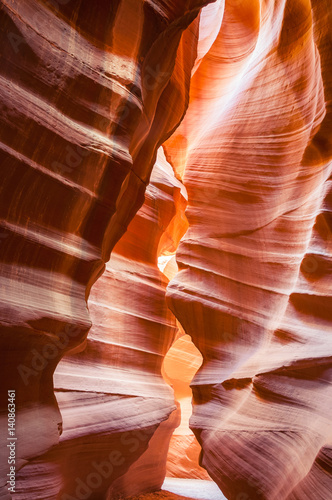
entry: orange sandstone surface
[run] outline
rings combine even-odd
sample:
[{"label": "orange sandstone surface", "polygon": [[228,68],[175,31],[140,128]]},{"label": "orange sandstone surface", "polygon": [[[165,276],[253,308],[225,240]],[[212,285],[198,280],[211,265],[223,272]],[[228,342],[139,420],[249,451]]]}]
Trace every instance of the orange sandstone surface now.
[{"label": "orange sandstone surface", "polygon": [[[0,468],[0,498],[4,500],[89,500],[183,498],[160,490],[166,475],[178,478],[213,479],[228,500],[332,500],[332,147],[331,0],[84,0],[0,0],[0,193],[0,343],[1,347]],[[8,427],[8,391],[15,391],[15,426]],[[11,436],[14,440],[14,487],[8,479]]]}]

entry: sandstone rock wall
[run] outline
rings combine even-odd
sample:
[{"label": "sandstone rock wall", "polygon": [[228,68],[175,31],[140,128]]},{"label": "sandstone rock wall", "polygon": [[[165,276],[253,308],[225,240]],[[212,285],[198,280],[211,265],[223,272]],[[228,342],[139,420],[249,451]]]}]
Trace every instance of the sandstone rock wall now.
[{"label": "sandstone rock wall", "polygon": [[[97,2],[66,0],[0,1],[1,62],[0,67],[0,158],[1,162],[0,233],[0,278],[1,406],[1,436],[7,436],[7,390],[16,389],[17,429],[17,500],[109,499],[159,488],[166,471],[166,448],[179,418],[172,392],[161,376],[162,360],[176,336],[176,323],[165,303],[167,280],[157,268],[157,256],[176,252],[179,270],[168,286],[167,303],[204,360],[193,380],[194,410],[190,425],[202,447],[201,463],[230,500],[327,500],[331,495],[331,242],[331,9],[330,0],[218,0],[205,7],[207,0],[122,0]],[[11,498],[6,492],[7,450],[1,449],[1,498]],[[144,205],[144,195],[159,148],[163,142],[167,160],[175,172],[176,180],[160,150]],[[188,231],[176,249],[187,226],[183,213],[186,202],[182,181],[188,191]]]},{"label": "sandstone rock wall", "polygon": [[[53,371],[65,352],[83,344],[91,324],[86,303],[92,285],[101,274],[113,248],[144,201],[144,193],[159,146],[177,126],[187,107],[190,73],[196,55],[197,27],[195,20],[204,1],[194,0],[167,3],[126,0],[94,3],[87,0],[27,1],[2,0],[0,6],[1,61],[0,82],[1,129],[0,135],[1,174],[0,221],[1,231],[0,266],[1,283],[0,294],[1,353],[2,405],[2,436],[7,434],[7,389],[16,389],[17,437],[20,443],[16,459],[17,469],[58,442],[62,420],[53,391]],[[6,483],[7,459],[6,450],[1,457],[1,488]]]},{"label": "sandstone rock wall", "polygon": [[230,500],[304,498],[330,498],[332,489],[329,471],[331,426],[331,240],[331,106],[331,78],[327,60],[331,54],[330,7],[325,3],[292,0],[284,2],[227,2],[213,23],[221,27],[216,37],[210,22],[212,43],[202,57],[192,78],[189,109],[183,122],[166,144],[167,157],[183,180],[188,192],[188,230],[177,251],[179,271],[168,287],[168,300],[172,310],[203,356],[203,363],[192,383],[195,402],[191,425],[203,448],[202,464]]},{"label": "sandstone rock wall", "polygon": [[[160,489],[165,476],[167,449],[172,432],[179,423],[179,411],[175,405],[173,392],[161,375],[162,360],[178,332],[175,319],[166,304],[165,292],[168,280],[158,269],[157,260],[159,252],[173,251],[181,234],[181,225],[186,230],[186,221],[183,217],[186,193],[181,183],[176,178],[160,150],[145,197],[145,202],[114,249],[105,271],[91,291],[88,305],[93,325],[85,343],[64,356],[54,374],[55,392],[63,420],[63,430],[59,445],[43,456],[31,461],[20,472],[16,496],[23,500],[30,496],[43,500],[49,482],[56,487],[48,493],[50,498],[68,500],[85,494],[89,498],[112,498]],[[42,471],[40,490],[36,491],[36,473]],[[176,227],[177,231],[173,235],[171,227]]]}]

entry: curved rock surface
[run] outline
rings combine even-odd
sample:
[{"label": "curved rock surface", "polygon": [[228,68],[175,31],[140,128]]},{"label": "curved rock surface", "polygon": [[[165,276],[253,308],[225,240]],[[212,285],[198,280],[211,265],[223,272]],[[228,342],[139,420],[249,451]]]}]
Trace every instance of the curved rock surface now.
[{"label": "curved rock surface", "polygon": [[[127,496],[160,489],[165,477],[167,451],[172,432],[179,423],[179,411],[175,406],[173,392],[161,375],[162,361],[177,333],[175,319],[166,304],[165,292],[168,280],[158,269],[157,258],[160,252],[173,251],[181,232],[181,222],[186,229],[186,219],[182,220],[186,197],[182,184],[176,178],[160,150],[145,197],[145,203],[129,225],[126,233],[115,247],[105,272],[92,289],[88,303],[93,324],[85,344],[63,357],[55,372],[54,379],[55,391],[62,416],[64,432],[60,438],[60,445],[46,455],[32,462],[20,472],[17,498],[26,499],[29,494],[37,499],[44,500],[45,482],[40,480],[41,493],[35,491],[34,470],[44,470],[44,476],[55,485],[60,500],[68,500],[85,492],[87,498],[112,499],[121,494]],[[174,225],[178,231],[173,235],[171,229]],[[54,497],[51,491],[49,499]]]},{"label": "curved rock surface", "polygon": [[[0,291],[1,357],[2,398],[3,435],[7,435],[7,389],[16,389],[17,438],[20,443],[16,459],[17,469],[58,442],[62,419],[53,392],[53,371],[65,352],[83,344],[91,324],[86,303],[92,285],[101,274],[113,248],[144,201],[144,193],[159,146],[178,125],[186,109],[191,70],[196,55],[197,25],[195,21],[200,9],[208,1],[186,0],[171,3],[126,0],[94,4],[86,0],[75,2],[71,0],[17,2],[13,0],[2,0],[0,6],[0,30],[1,44],[0,87],[1,129],[0,134],[1,178],[0,222],[1,232],[1,286]],[[1,488],[6,483],[7,453],[1,459]]]},{"label": "curved rock surface", "polygon": [[189,427],[189,421],[192,411],[192,393],[190,385],[192,379],[202,362],[202,356],[192,342],[188,335],[184,335],[180,328],[179,333],[180,337],[175,341],[167,353],[164,360],[163,369],[164,378],[168,381],[174,390],[175,399],[179,402],[181,410],[181,421],[179,426],[175,429],[170,441],[167,460],[167,477],[210,480],[209,476],[205,470],[199,466],[200,445]]},{"label": "curved rock surface", "polygon": [[332,490],[330,459],[332,390],[331,297],[331,73],[327,62],[331,54],[331,10],[327,2],[291,1],[282,2],[226,2],[225,9],[216,10],[198,50],[201,55],[192,78],[189,109],[183,122],[165,145],[167,157],[183,180],[188,192],[188,230],[177,251],[178,273],[167,288],[170,307],[203,356],[203,363],[192,383],[195,403],[191,425],[203,448],[202,464],[230,500],[330,498]]},{"label": "curved rock surface", "polygon": [[[120,0],[99,2],[64,0],[0,0],[0,124],[1,189],[0,208],[0,254],[1,398],[1,436],[7,436],[7,390],[16,390],[16,500],[105,500],[160,489],[166,470],[166,450],[179,417],[172,391],[162,378],[162,360],[179,332],[165,300],[167,275],[174,275],[166,293],[169,307],[201,354],[203,362],[192,382],[194,409],[190,424],[202,448],[201,463],[229,500],[327,500],[332,492],[331,460],[332,354],[331,332],[332,156],[331,0]],[[8,450],[1,446],[0,497],[7,500]],[[171,257],[189,223],[189,228],[177,250],[178,273],[171,258],[161,274],[156,263],[159,255]],[[167,376],[188,404],[190,395],[181,378]],[[187,221],[183,213],[187,198],[181,181],[188,191]],[[184,468],[194,467],[188,453]],[[190,352],[182,347],[186,361]]]}]

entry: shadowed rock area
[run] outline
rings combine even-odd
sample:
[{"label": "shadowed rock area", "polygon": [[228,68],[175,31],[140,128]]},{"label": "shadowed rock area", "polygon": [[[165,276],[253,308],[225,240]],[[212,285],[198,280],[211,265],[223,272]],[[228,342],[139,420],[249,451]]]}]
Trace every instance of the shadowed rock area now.
[{"label": "shadowed rock area", "polygon": [[222,494],[229,500],[330,500],[332,496],[332,71],[332,0],[15,0],[0,0],[0,499],[5,500],[111,500],[120,498],[182,498],[160,490],[165,480],[181,486],[178,495],[206,500]]}]

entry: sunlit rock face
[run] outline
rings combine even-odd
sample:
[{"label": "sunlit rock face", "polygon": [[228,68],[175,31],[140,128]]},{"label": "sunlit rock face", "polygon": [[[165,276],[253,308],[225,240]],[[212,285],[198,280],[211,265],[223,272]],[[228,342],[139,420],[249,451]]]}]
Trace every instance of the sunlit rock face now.
[{"label": "sunlit rock face", "polygon": [[[204,360],[193,380],[194,410],[189,424],[202,448],[200,462],[230,500],[325,500],[331,497],[332,377],[331,310],[331,153],[331,8],[329,0],[217,0],[200,10],[209,0],[117,0],[96,2],[67,0],[0,1],[1,62],[0,67],[0,146],[1,164],[0,233],[1,417],[1,436],[7,436],[7,390],[16,389],[17,485],[14,500],[109,500],[159,488],[168,469],[174,476],[208,478],[197,465],[198,444],[183,425],[191,411],[188,385],[190,377],[191,338]],[[162,372],[173,386],[184,411],[178,433],[170,439],[181,418],[172,391],[161,375],[163,359],[175,338],[173,361],[187,360],[177,376],[165,365]],[[0,497],[7,500],[7,451],[1,451]],[[178,267],[171,258],[161,273],[157,266],[158,256],[169,256],[176,251]],[[167,303],[187,335],[182,338]],[[154,168],[144,204],[144,192]],[[199,368],[197,351],[192,368]]]},{"label": "sunlit rock face", "polygon": [[[0,314],[2,359],[0,364],[3,396],[3,408],[7,409],[7,389],[16,389],[17,436],[20,443],[16,463],[17,469],[58,442],[62,420],[53,391],[53,372],[60,358],[69,350],[82,345],[91,324],[86,302],[92,285],[101,274],[113,248],[144,201],[144,193],[159,146],[178,125],[186,109],[191,70],[195,59],[198,24],[195,20],[204,1],[153,2],[130,0],[97,2],[65,0],[54,2],[2,0],[0,7],[1,59],[0,80],[1,129],[0,134],[1,174],[0,222],[1,228],[0,253],[1,263]],[[1,460],[2,486],[6,483],[7,459]],[[92,363],[98,349],[92,342],[89,353]],[[172,409],[167,403],[159,423]],[[158,363],[153,361],[147,372],[157,371]],[[102,388],[90,388],[108,394],[109,386]],[[157,348],[165,349],[170,338]],[[159,361],[159,352],[149,356]],[[81,407],[79,396],[73,406]]]},{"label": "sunlit rock face", "polygon": [[[26,498],[27,492],[40,500],[44,498],[35,488],[35,470],[42,470],[44,481],[40,478],[40,491],[47,489],[47,480],[54,484],[60,500],[68,500],[86,494],[88,498],[106,499],[160,489],[165,477],[167,450],[173,430],[179,423],[180,413],[175,404],[173,391],[163,378],[161,372],[163,359],[178,331],[173,313],[167,308],[165,292],[169,280],[158,269],[157,257],[160,253],[173,252],[187,226],[183,215],[187,194],[160,150],[145,196],[145,203],[129,225],[126,233],[115,247],[105,272],[92,289],[88,304],[93,325],[84,346],[64,356],[54,374],[55,392],[63,419],[63,433],[60,438],[60,444],[50,452],[27,465],[20,473],[18,498]],[[49,499],[55,494],[51,490]]]},{"label": "sunlit rock face", "polygon": [[224,9],[216,3],[206,8],[201,19],[202,32],[190,92],[190,105],[184,121],[165,145],[166,155],[188,190],[188,230],[176,252],[179,271],[168,287],[169,305],[202,354],[203,363],[192,383],[195,401],[191,425],[203,448],[202,464],[230,500],[322,499],[331,497],[331,444],[332,426],[330,414],[332,404],[331,329],[331,81],[328,59],[331,54],[331,14],[327,1],[227,1]]},{"label": "sunlit rock face", "polygon": [[179,330],[179,336],[166,354],[163,366],[164,377],[168,380],[174,390],[175,398],[179,402],[181,410],[181,420],[180,425],[176,428],[170,441],[167,460],[167,477],[210,480],[210,478],[206,471],[199,464],[200,445],[189,427],[189,421],[192,411],[192,393],[190,385],[192,379],[202,362],[202,357],[200,353],[191,341],[189,335],[183,335],[183,331]]},{"label": "sunlit rock face", "polygon": [[148,447],[144,453],[140,455],[139,459],[133,463],[126,473],[113,483],[108,493],[107,500],[121,499],[144,493],[148,493],[160,490],[166,474],[166,462],[167,454],[170,444],[170,440],[173,430],[180,422],[180,412],[178,407],[171,414],[168,419],[162,422],[156,430],[149,442]]}]

